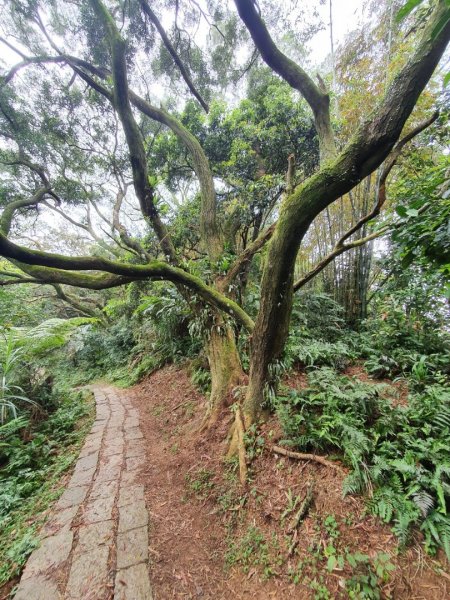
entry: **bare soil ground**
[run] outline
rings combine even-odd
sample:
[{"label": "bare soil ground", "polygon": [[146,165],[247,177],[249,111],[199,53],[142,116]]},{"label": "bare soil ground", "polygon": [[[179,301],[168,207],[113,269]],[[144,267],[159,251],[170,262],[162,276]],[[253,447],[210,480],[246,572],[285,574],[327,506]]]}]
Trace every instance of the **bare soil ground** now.
[{"label": "bare soil ground", "polygon": [[[275,455],[270,448],[280,434],[275,418],[265,424],[259,434],[262,445],[255,444],[255,455],[250,468],[251,481],[244,490],[238,485],[235,468],[223,460],[225,438],[233,415],[225,414],[218,428],[200,436],[195,433],[204,412],[205,400],[191,385],[186,369],[170,366],[155,373],[129,391],[132,402],[140,413],[148,460],[143,475],[150,518],[151,577],[155,600],[248,598],[262,600],[350,598],[344,585],[355,574],[362,578],[368,574],[367,561],[352,572],[348,564],[328,572],[324,554],[331,545],[341,553],[365,553],[372,562],[379,553],[387,553],[396,569],[381,587],[382,598],[418,600],[440,600],[450,597],[450,576],[445,573],[444,557],[432,558],[425,555],[419,542],[400,552],[390,528],[365,512],[364,499],[357,497],[342,497],[342,481],[346,475],[314,462],[297,461]],[[314,485],[314,502],[307,516],[295,531],[291,530],[293,513],[282,516],[297,495],[301,501],[310,485]],[[304,377],[300,375],[289,380],[290,385],[304,385]]]}]

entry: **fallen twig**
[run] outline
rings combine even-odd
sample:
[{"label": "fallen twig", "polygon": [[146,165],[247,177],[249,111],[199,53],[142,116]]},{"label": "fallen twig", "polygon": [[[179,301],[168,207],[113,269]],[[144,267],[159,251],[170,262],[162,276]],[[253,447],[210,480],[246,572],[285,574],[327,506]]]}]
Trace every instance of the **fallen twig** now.
[{"label": "fallen twig", "polygon": [[289,529],[291,532],[295,531],[298,527],[300,523],[306,516],[312,503],[313,497],[314,484],[309,484],[305,497],[297,512]]},{"label": "fallen twig", "polygon": [[299,541],[298,536],[297,529],[302,521],[304,520],[307,515],[312,504],[313,500],[314,483],[311,483],[308,488],[304,499],[298,511],[297,512],[289,529],[289,531],[293,533],[292,541],[289,548],[288,554],[290,557],[293,553]]},{"label": "fallen twig", "polygon": [[192,400],[186,400],[188,401],[184,401],[178,404],[174,407],[173,406],[172,411],[176,411],[177,410],[185,405],[190,404],[192,404]]}]

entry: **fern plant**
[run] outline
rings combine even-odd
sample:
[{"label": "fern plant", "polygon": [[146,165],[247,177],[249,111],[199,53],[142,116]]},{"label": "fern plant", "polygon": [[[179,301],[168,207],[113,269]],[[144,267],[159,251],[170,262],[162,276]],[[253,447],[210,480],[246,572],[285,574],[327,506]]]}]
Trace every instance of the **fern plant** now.
[{"label": "fern plant", "polygon": [[450,444],[450,388],[440,385],[426,386],[423,391],[412,394],[406,407],[395,407],[386,396],[390,387],[377,384],[368,384],[341,376],[331,369],[323,368],[309,374],[309,387],[299,392],[292,392],[285,397],[277,399],[278,413],[286,437],[285,444],[297,447],[301,450],[337,453],[352,470],[342,485],[344,494],[364,493],[368,495],[368,508],[386,523],[390,523],[401,544],[407,543],[415,526],[423,532],[425,547],[430,553],[442,546],[450,560],[450,465],[448,451]]},{"label": "fern plant", "polygon": [[23,353],[22,349],[14,346],[14,342],[11,333],[6,338],[3,349],[3,355],[0,364],[0,425],[2,425],[10,419],[16,419],[18,416],[18,408],[21,404],[36,405],[36,403],[26,396],[24,390],[19,386],[14,384],[14,371],[17,367]]}]

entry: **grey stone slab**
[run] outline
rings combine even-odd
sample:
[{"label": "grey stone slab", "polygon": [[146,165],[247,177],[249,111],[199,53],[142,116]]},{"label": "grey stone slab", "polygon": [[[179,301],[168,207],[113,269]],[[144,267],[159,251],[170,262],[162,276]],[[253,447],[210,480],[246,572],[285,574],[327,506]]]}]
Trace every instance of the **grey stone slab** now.
[{"label": "grey stone slab", "polygon": [[119,508],[119,524],[118,531],[121,533],[140,527],[146,526],[148,523],[148,513],[144,500],[139,500],[127,505]]},{"label": "grey stone slab", "polygon": [[78,539],[77,552],[88,552],[95,549],[98,546],[106,545],[111,546],[113,541],[114,533],[114,520],[110,520],[90,524],[82,526],[78,529]]},{"label": "grey stone slab", "polygon": [[17,591],[14,597],[15,600],[62,600],[63,596],[58,590],[56,583],[43,577],[34,577],[31,579],[21,581]]},{"label": "grey stone slab", "polygon": [[121,467],[123,464],[124,460],[122,456],[120,455],[111,455],[102,459],[101,464],[101,468],[112,468],[117,466]]},{"label": "grey stone slab", "polygon": [[115,410],[113,407],[111,410],[111,418],[108,424],[109,425],[113,427],[122,427],[125,417],[125,413],[124,409],[119,410]]},{"label": "grey stone slab", "polygon": [[87,437],[80,453],[80,457],[84,457],[94,453],[98,452],[101,446],[101,438],[93,438],[89,439]]},{"label": "grey stone slab", "polygon": [[119,496],[118,506],[121,507],[131,504],[139,500],[144,500],[144,485],[140,484],[137,484],[128,486],[121,485]]},{"label": "grey stone slab", "polygon": [[130,486],[139,483],[140,475],[140,471],[137,470],[131,471],[124,470],[122,473],[121,480],[121,485],[126,486]]},{"label": "grey stone slab", "polygon": [[111,440],[105,440],[105,443],[103,447],[102,456],[110,456],[106,451],[105,453],[106,450],[117,449],[121,451],[123,451],[123,450],[125,446],[125,442],[123,438],[119,439],[115,438]]},{"label": "grey stone slab", "polygon": [[66,561],[70,554],[72,548],[73,538],[73,531],[64,531],[54,535],[43,539],[40,547],[33,552],[27,562],[22,578],[24,580],[37,576],[45,574],[48,570],[53,570]]},{"label": "grey stone slab", "polygon": [[148,531],[147,526],[120,533],[118,534],[116,547],[117,551],[117,568],[120,569],[135,565],[148,560]]},{"label": "grey stone slab", "polygon": [[110,582],[108,564],[109,548],[105,546],[100,546],[89,552],[75,553],[73,559],[65,596],[66,600],[98,600],[105,597]]},{"label": "grey stone slab", "polygon": [[136,428],[131,428],[125,431],[125,439],[129,441],[130,440],[140,439],[144,438],[142,433],[138,427],[134,427]]},{"label": "grey stone slab", "polygon": [[123,427],[124,417],[120,417],[122,418],[111,418],[108,423],[106,430],[106,434],[107,436],[116,435],[122,435],[123,433]]},{"label": "grey stone slab", "polygon": [[[103,412],[97,413],[96,420],[93,425],[93,428],[102,428],[103,432],[111,416],[109,411],[104,411],[106,412],[101,411]],[[91,432],[93,433],[91,434],[99,434],[100,430],[96,431],[95,430]]]},{"label": "grey stone slab", "polygon": [[78,460],[76,466],[76,470],[82,471],[91,469],[93,467],[97,467],[98,457],[99,456],[98,452],[95,452],[86,457],[82,458]]},{"label": "grey stone slab", "polygon": [[140,423],[139,418],[135,417],[127,417],[124,422],[124,428],[127,429],[138,427],[139,427]]},{"label": "grey stone slab", "polygon": [[145,465],[147,461],[145,456],[136,456],[138,457],[127,458],[126,461],[126,470],[129,471],[134,471],[142,469]]},{"label": "grey stone slab", "polygon": [[72,488],[80,486],[89,485],[91,484],[96,470],[96,467],[89,468],[91,469],[81,470],[75,469],[74,473],[73,473],[68,485],[68,488]]},{"label": "grey stone slab", "polygon": [[95,423],[103,423],[103,424],[109,419],[111,414],[109,409],[105,405],[104,409],[103,407],[97,407],[97,410]]},{"label": "grey stone slab", "polygon": [[56,505],[56,509],[57,508],[61,509],[79,505],[83,502],[86,497],[89,487],[87,486],[79,486],[66,489]]},{"label": "grey stone slab", "polygon": [[140,439],[129,440],[127,443],[127,452],[130,451],[134,450],[141,451],[146,448],[145,447],[145,442],[142,438]]},{"label": "grey stone slab", "polygon": [[102,424],[95,425],[95,424],[92,426],[91,431],[92,434],[103,434],[104,431],[106,426],[106,422],[105,421],[101,421]]},{"label": "grey stone slab", "polygon": [[79,455],[79,458],[83,458],[89,456],[90,454],[97,453],[99,450],[99,446],[95,445],[89,444],[88,445],[84,445]]},{"label": "grey stone slab", "polygon": [[94,500],[97,498],[102,498],[115,497],[118,491],[119,486],[119,482],[117,479],[112,481],[95,481],[92,487],[90,495],[88,500]]},{"label": "grey stone slab", "polygon": [[108,410],[103,410],[98,408],[97,411],[96,417],[93,423],[93,428],[96,427],[102,427],[104,428],[106,424],[106,420],[110,417],[110,414]]},{"label": "grey stone slab", "polygon": [[103,448],[102,453],[102,457],[107,457],[115,455],[122,455],[124,451],[124,443],[122,442],[119,444],[111,445],[109,444]]},{"label": "grey stone slab", "polygon": [[138,457],[142,457],[146,458],[146,452],[145,448],[142,444],[140,447],[127,448],[125,452],[125,457],[126,459]]},{"label": "grey stone slab", "polygon": [[89,433],[86,438],[85,443],[88,443],[94,445],[100,445],[103,437],[103,433],[97,432],[93,433]]},{"label": "grey stone slab", "polygon": [[112,513],[115,499],[113,495],[109,497],[101,498],[97,498],[86,505],[83,515],[83,519],[84,523],[93,523],[110,520],[112,517]]},{"label": "grey stone slab", "polygon": [[153,600],[148,571],[146,564],[140,564],[118,571],[116,575],[114,595],[114,600]]},{"label": "grey stone slab", "polygon": [[115,440],[119,440],[124,441],[124,437],[123,422],[120,426],[116,426],[116,425],[108,427],[105,434],[105,439],[109,439],[111,441]]},{"label": "grey stone slab", "polygon": [[104,445],[108,444],[108,446],[117,445],[123,445],[125,441],[123,433],[121,431],[117,433],[112,432],[105,435]]},{"label": "grey stone slab", "polygon": [[96,477],[96,482],[104,482],[116,480],[120,479],[121,468],[119,465],[111,467],[101,465]]},{"label": "grey stone slab", "polygon": [[116,445],[123,444],[125,440],[124,436],[121,432],[117,432],[117,433],[113,431],[114,432],[108,433],[105,436],[104,443],[104,447],[108,447],[112,445]]},{"label": "grey stone slab", "polygon": [[42,529],[41,534],[44,538],[55,534],[63,530],[69,530],[76,515],[79,509],[78,505],[63,509],[53,513]]}]

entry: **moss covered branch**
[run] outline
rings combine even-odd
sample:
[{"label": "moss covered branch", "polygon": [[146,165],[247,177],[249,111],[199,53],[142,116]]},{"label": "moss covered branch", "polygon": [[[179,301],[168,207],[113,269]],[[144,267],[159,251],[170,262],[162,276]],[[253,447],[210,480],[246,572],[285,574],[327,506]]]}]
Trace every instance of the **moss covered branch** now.
[{"label": "moss covered branch", "polygon": [[[119,262],[100,257],[70,257],[26,248],[18,245],[7,239],[6,235],[0,234],[0,255],[23,264],[23,270],[46,283],[59,283],[92,289],[103,289],[120,286],[135,280],[150,279],[166,280],[188,288],[209,304],[228,314],[245,327],[247,331],[252,331],[254,323],[247,313],[235,302],[231,300],[215,289],[207,285],[199,278],[179,268],[157,260],[144,265],[136,265]],[[107,273],[88,273],[84,274],[77,271],[102,271]]]},{"label": "moss covered branch", "polygon": [[327,159],[335,155],[336,149],[330,118],[330,102],[329,95],[317,85],[309,75],[297,64],[283,53],[274,42],[264,22],[257,10],[254,0],[235,0],[239,15],[246,26],[257,48],[266,64],[283,78],[295,89],[299,91],[308,103],[312,110],[319,139],[321,158]]},{"label": "moss covered branch", "polygon": [[112,16],[100,0],[90,0],[95,13],[105,29],[111,52],[111,60],[114,91],[113,93],[114,104],[123,127],[128,147],[135,191],[144,217],[150,220],[166,257],[173,263],[177,263],[176,252],[167,229],[160,217],[154,202],[154,190],[150,183],[143,139],[131,108],[128,86],[126,58],[126,44],[119,31]]}]

